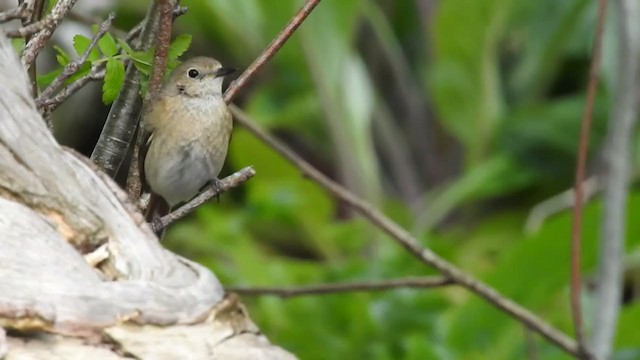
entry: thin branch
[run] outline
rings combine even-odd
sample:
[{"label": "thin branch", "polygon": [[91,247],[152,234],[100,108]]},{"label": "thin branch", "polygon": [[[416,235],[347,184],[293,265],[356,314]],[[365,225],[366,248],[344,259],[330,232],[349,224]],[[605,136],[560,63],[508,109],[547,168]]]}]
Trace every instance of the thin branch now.
[{"label": "thin branch", "polygon": [[101,63],[93,66],[89,74],[85,75],[68,85],[54,96],[50,98],[40,100],[36,100],[36,103],[39,108],[51,111],[55,110],[60,104],[87,84],[92,81],[101,80],[105,75],[105,68],[106,62]]},{"label": "thin branch", "polygon": [[321,0],[307,0],[303,6],[290,21],[285,27],[268,46],[244,72],[234,81],[231,84],[224,95],[225,102],[230,103],[251,78],[272,58],[308,16],[318,4]]},{"label": "thin branch", "polygon": [[35,24],[44,24],[43,26],[27,43],[24,49],[21,60],[24,67],[29,68],[45,45],[57,27],[78,0],[61,0],[56,3],[51,12],[47,17]]},{"label": "thin branch", "polygon": [[603,196],[603,206],[598,256],[598,267],[595,303],[592,311],[593,323],[590,346],[593,352],[598,358],[609,359],[612,355],[622,298],[623,276],[627,215],[626,211],[632,162],[632,146],[635,134],[634,126],[638,116],[638,97],[640,90],[637,81],[640,70],[640,6],[636,0],[620,0],[612,3],[616,20],[617,60],[616,75],[612,85],[612,104],[606,140],[603,151],[604,170],[602,176],[604,185]]},{"label": "thin branch", "polygon": [[286,299],[293,297],[316,295],[328,295],[340,293],[365,292],[383,291],[392,289],[403,288],[419,289],[440,287],[454,284],[452,280],[442,277],[435,276],[431,277],[411,277],[379,281],[371,282],[351,282],[313,285],[298,287],[227,287],[226,291],[235,293],[246,296],[274,296]]},{"label": "thin branch", "polygon": [[30,17],[31,12],[28,8],[28,2],[21,2],[17,7],[6,10],[0,13],[0,23],[4,23],[12,20],[21,19],[26,19]]},{"label": "thin branch", "polygon": [[102,22],[87,48],[80,57],[72,61],[65,66],[61,74],[56,77],[47,88],[45,88],[36,100],[36,103],[43,103],[46,99],[51,97],[56,90],[71,76],[77,72],[86,61],[91,52],[97,45],[99,40],[110,28],[115,17],[115,13],[110,13],[106,20]]},{"label": "thin branch", "polygon": [[581,291],[581,282],[580,269],[582,214],[584,195],[583,185],[585,176],[587,153],[594,101],[597,90],[598,78],[602,48],[602,42],[607,0],[599,0],[597,26],[588,82],[587,95],[581,128],[575,179],[576,202],[574,206],[571,243],[571,307],[576,337],[578,343],[581,356],[587,357],[587,351],[585,342],[580,299]]},{"label": "thin branch", "polygon": [[238,186],[248,180],[255,175],[255,170],[250,166],[242,169],[220,180],[218,188],[218,191],[214,191],[212,187],[203,192],[187,203],[181,206],[167,215],[163,216],[157,221],[151,224],[153,231],[157,232],[165,228],[172,223],[184,217],[194,211],[199,206],[220,194]]},{"label": "thin branch", "polygon": [[436,269],[449,279],[476,294],[498,309],[510,315],[566,352],[575,356],[580,354],[575,341],[525,308],[505,297],[488,285],[467,274],[432,251],[421,246],[419,241],[408,232],[390,219],[369,203],[360,198],[323,174],[299,156],[280,141],[261,128],[234,104],[230,108],[236,121],[264,143],[273,149],[294,166],[298,168],[305,177],[314,181],[334,196],[352,207],[364,217],[387,234],[395,241],[421,262]]}]

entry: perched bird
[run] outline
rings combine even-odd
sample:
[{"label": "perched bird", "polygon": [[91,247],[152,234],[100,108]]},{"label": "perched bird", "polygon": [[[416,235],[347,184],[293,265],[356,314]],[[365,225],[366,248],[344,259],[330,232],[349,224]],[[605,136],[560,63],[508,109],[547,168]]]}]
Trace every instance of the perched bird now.
[{"label": "perched bird", "polygon": [[[205,57],[195,57],[184,62],[173,71],[157,96],[143,108],[142,120],[148,137],[140,152],[141,175],[152,191],[152,196],[147,212],[147,221],[153,221],[155,216],[162,215],[177,204],[188,201],[208,185],[218,188],[218,177],[225,160],[232,130],[232,117],[223,99],[222,86],[224,77],[232,73],[235,69],[224,67],[216,59]],[[154,194],[159,195],[167,204],[158,204],[159,200]]]}]

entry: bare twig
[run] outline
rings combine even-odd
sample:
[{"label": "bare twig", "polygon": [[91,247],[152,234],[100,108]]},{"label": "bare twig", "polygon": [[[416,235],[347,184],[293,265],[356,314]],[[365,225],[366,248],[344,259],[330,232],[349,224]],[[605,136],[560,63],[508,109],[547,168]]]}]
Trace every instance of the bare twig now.
[{"label": "bare twig", "polygon": [[584,334],[580,299],[581,291],[581,283],[580,268],[582,213],[584,198],[583,184],[585,176],[587,153],[594,101],[596,95],[602,48],[602,42],[607,0],[599,0],[598,19],[591,62],[585,107],[581,128],[575,179],[576,202],[574,207],[571,243],[571,308],[576,336],[581,356],[588,357]]},{"label": "bare twig", "polygon": [[224,95],[224,100],[229,104],[240,90],[245,86],[249,79],[255,75],[278,51],[301,24],[318,4],[321,0],[307,0],[303,6],[290,21],[285,27],[251,65],[230,85]]},{"label": "bare twig", "polygon": [[471,291],[484,299],[498,309],[510,315],[547,339],[569,354],[579,355],[578,347],[575,341],[528,310],[509,299],[503,296],[490,286],[472,277],[448,262],[430,250],[422,247],[417,239],[374,207],[323,174],[299,156],[280,141],[261,128],[236,106],[231,104],[230,108],[237,122],[251,132],[254,136],[273,149],[294,166],[298,168],[304,176],[314,181],[334,196],[352,207],[373,224],[385,232],[395,241],[421,262],[436,269],[449,279]]},{"label": "bare twig", "polygon": [[72,61],[65,66],[61,74],[56,77],[47,88],[45,88],[36,100],[36,103],[44,103],[47,99],[52,97],[53,93],[71,76],[76,73],[87,60],[90,53],[97,45],[99,40],[110,28],[115,17],[115,13],[110,13],[106,20],[100,25],[96,33],[93,37],[88,47],[80,57]]},{"label": "bare twig", "polygon": [[165,228],[172,223],[182,218],[192,212],[199,206],[221,193],[238,186],[246,181],[255,175],[255,170],[250,166],[242,169],[228,176],[221,180],[218,187],[219,191],[214,191],[211,187],[193,199],[172,212],[160,218],[157,222],[152,225],[154,232],[157,232]]},{"label": "bare twig", "polygon": [[27,43],[23,52],[21,60],[24,67],[29,68],[35,60],[39,53],[45,45],[59,24],[75,4],[78,0],[59,0],[54,6],[50,14],[44,19],[32,25],[42,24],[38,31]]},{"label": "bare twig", "polygon": [[636,0],[619,0],[612,3],[616,16],[617,61],[616,75],[612,85],[612,104],[608,131],[603,151],[604,170],[602,175],[604,186],[602,220],[598,256],[598,269],[595,302],[592,313],[593,327],[590,345],[595,356],[600,359],[611,359],[622,298],[625,234],[627,216],[626,207],[628,198],[634,129],[638,114],[638,97],[640,90],[637,81],[640,70],[640,6]]},{"label": "bare twig", "polygon": [[9,21],[19,19],[27,19],[30,15],[30,11],[28,7],[28,2],[21,2],[17,7],[6,10],[0,13],[0,23],[8,22]]},{"label": "bare twig", "polygon": [[42,109],[46,109],[49,111],[53,111],[63,102],[69,97],[75,93],[91,81],[101,80],[105,75],[105,62],[93,66],[89,74],[85,75],[66,86],[63,90],[59,91],[56,95],[49,98],[36,101],[37,106]]},{"label": "bare twig", "polygon": [[406,288],[419,289],[440,287],[454,284],[454,282],[447,278],[436,276],[430,277],[411,277],[379,281],[371,282],[351,282],[327,284],[313,285],[297,287],[227,287],[226,291],[236,293],[246,296],[276,296],[282,298],[287,298],[314,295],[329,295],[339,293],[366,292],[382,291],[399,288]]}]

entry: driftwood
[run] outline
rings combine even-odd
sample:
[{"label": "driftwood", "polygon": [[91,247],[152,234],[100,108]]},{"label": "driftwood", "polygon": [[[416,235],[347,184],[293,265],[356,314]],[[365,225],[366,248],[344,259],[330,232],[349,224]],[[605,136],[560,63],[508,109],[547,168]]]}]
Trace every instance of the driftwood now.
[{"label": "driftwood", "polygon": [[88,161],[57,144],[37,110],[29,89],[27,76],[5,35],[0,32],[0,359],[120,359],[125,358],[154,359],[294,359],[293,355],[269,343],[252,322],[236,297],[226,295],[215,275],[201,265],[180,257],[163,248],[125,193]]}]

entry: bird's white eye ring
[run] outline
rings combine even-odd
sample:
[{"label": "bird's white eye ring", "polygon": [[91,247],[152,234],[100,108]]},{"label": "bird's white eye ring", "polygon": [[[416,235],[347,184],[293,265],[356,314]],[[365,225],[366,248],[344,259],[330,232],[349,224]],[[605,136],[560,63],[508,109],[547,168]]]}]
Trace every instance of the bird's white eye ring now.
[{"label": "bird's white eye ring", "polygon": [[192,78],[196,78],[199,74],[198,70],[194,69],[190,69],[188,72],[188,76]]}]

